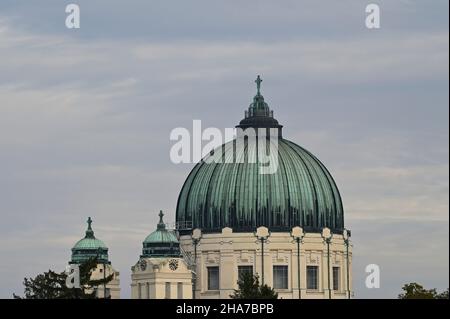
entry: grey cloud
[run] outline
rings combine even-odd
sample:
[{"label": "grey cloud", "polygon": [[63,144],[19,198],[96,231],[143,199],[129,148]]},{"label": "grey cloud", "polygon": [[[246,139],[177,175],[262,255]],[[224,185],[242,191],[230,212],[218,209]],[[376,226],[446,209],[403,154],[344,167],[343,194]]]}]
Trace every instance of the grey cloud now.
[{"label": "grey cloud", "polygon": [[[159,209],[167,211],[167,221],[173,221],[178,192],[193,165],[175,165],[169,162],[170,130],[179,126],[190,128],[194,119],[202,119],[203,125],[221,128],[235,126],[254,94],[254,75],[263,74],[263,94],[284,127],[284,136],[309,149],[328,167],[337,181],[344,199],[347,226],[353,230],[355,250],[355,284],[358,298],[387,296],[395,297],[404,282],[415,280],[431,287],[448,286],[448,9],[446,1],[429,3],[417,1],[382,2],[385,15],[381,32],[370,33],[362,27],[363,7],[359,1],[349,1],[344,4],[288,1],[276,6],[273,1],[245,2],[180,2],[177,9],[158,1],[148,5],[119,2],[80,2],[83,12],[82,28],[79,33],[70,33],[61,24],[59,1],[47,1],[32,5],[24,1],[2,1],[0,9],[0,212],[2,217],[0,241],[0,297],[10,297],[13,291],[19,292],[22,278],[51,268],[62,269],[69,257],[71,247],[83,233],[87,216],[93,216],[95,233],[109,245],[112,261],[121,272],[123,295],[129,297],[130,267],[139,256],[142,240],[155,226]],[[364,266],[370,262],[380,263],[383,273],[383,288],[373,292],[364,288]],[[16,251],[29,251],[26,257]]]}]

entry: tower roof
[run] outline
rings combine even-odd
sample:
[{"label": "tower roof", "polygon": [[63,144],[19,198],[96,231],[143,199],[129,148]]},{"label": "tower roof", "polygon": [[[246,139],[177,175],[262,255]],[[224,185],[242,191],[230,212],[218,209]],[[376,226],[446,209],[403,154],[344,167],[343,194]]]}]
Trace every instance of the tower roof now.
[{"label": "tower roof", "polygon": [[255,82],[257,85],[257,92],[253,99],[253,102],[249,106],[247,111],[245,111],[245,116],[236,127],[244,129],[251,127],[254,128],[276,128],[281,129],[282,127],[274,117],[273,112],[265,101],[263,96],[261,93],[261,84],[263,80],[261,78],[259,74]]},{"label": "tower roof", "polygon": [[150,234],[146,237],[143,243],[143,251],[142,256],[147,257],[168,257],[173,256],[178,257],[180,254],[179,246],[179,242],[176,235],[174,231],[167,229],[163,219],[164,214],[163,214],[162,209],[159,214],[159,221],[157,225],[157,229]]},{"label": "tower roof", "polygon": [[108,258],[108,249],[104,242],[99,239],[95,238],[94,232],[92,228],[92,220],[89,216],[87,222],[88,226],[85,233],[85,237],[80,240],[76,243],[72,249],[72,254],[71,263],[81,263],[91,258],[97,258],[100,263],[106,262],[109,263]]}]

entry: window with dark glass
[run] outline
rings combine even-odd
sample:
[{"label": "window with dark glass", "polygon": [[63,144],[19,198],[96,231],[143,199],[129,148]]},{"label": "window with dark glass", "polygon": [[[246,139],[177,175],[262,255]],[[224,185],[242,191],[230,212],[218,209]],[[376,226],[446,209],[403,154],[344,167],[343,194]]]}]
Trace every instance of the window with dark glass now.
[{"label": "window with dark glass", "polygon": [[318,266],[307,266],[307,289],[314,290],[318,289]]},{"label": "window with dark glass", "polygon": [[208,283],[208,290],[218,290],[219,288],[219,267],[215,266],[213,267],[207,267],[208,279],[207,277]]},{"label": "window with dark glass", "polygon": [[333,290],[337,291],[338,290],[339,290],[340,283],[339,278],[340,268],[338,267],[333,267],[333,278],[332,276],[333,282]]},{"label": "window with dark glass", "polygon": [[288,289],[288,266],[273,266],[273,285],[274,289]]},{"label": "window with dark glass", "polygon": [[242,279],[240,278],[245,274],[252,274],[253,276],[253,266],[249,266],[245,265],[246,266],[238,266],[238,279]]}]

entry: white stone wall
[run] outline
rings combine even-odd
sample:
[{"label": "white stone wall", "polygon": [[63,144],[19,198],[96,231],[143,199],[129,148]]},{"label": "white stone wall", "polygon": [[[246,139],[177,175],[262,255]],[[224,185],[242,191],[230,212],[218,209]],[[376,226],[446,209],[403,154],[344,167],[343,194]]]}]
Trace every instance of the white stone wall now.
[{"label": "white stone wall", "polygon": [[[220,234],[203,234],[197,246],[196,287],[195,298],[228,298],[237,287],[239,265],[253,265],[253,272],[259,275],[261,283],[262,279],[262,257],[261,244],[253,233],[233,233],[230,228],[224,228]],[[306,233],[300,247],[300,290],[298,284],[298,261],[297,244],[289,233],[277,233],[273,232],[264,245],[264,283],[273,287],[273,265],[288,265],[288,289],[277,290],[280,298],[299,298],[299,291],[301,290],[301,297],[306,299],[313,298],[329,298],[327,246],[320,233]],[[334,234],[331,240],[330,249],[330,270],[331,298],[347,298],[351,294],[352,280],[351,276],[352,272],[351,266],[352,246],[349,247],[349,274],[350,288],[347,288],[347,267],[346,248],[343,236]],[[220,290],[209,291],[207,287],[207,266],[219,266]],[[305,267],[310,265],[319,267],[319,285],[317,290],[308,290],[306,284],[307,276]],[[191,235],[180,236],[180,243],[183,250],[190,253],[194,256],[194,247]],[[332,267],[339,267],[339,290],[333,291]]]},{"label": "white stone wall", "polygon": [[[132,272],[131,295],[131,299],[192,299],[192,273],[182,258],[166,257],[168,258],[142,258],[131,268]],[[170,261],[177,260],[177,265],[176,269],[170,267]],[[145,267],[141,267],[142,261],[145,261]]]},{"label": "white stone wall", "polygon": [[120,299],[120,273],[116,270],[109,264],[98,264],[94,270],[91,275],[91,280],[97,280],[102,279],[109,276],[113,273],[113,278],[106,286],[102,285],[96,287],[97,293],[97,298],[104,298],[105,287],[109,293],[112,299]]}]

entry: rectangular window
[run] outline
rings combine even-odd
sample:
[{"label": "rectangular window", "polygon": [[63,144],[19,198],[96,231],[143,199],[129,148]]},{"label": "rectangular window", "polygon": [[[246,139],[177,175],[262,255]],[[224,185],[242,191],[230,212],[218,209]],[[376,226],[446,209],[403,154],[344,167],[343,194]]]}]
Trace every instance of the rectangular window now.
[{"label": "rectangular window", "polygon": [[288,289],[288,266],[273,266],[273,285],[274,289]]},{"label": "rectangular window", "polygon": [[317,290],[318,288],[318,266],[307,266],[307,289],[313,290]]},{"label": "rectangular window", "polygon": [[208,283],[208,290],[219,290],[219,267],[215,266],[213,267],[207,267],[208,279],[207,277]]},{"label": "rectangular window", "polygon": [[333,272],[333,278],[332,276],[333,282],[333,290],[338,291],[339,289],[340,283],[339,279],[340,269],[339,267],[333,267],[332,274]]},{"label": "rectangular window", "polygon": [[165,285],[165,297],[166,299],[170,299],[171,297],[171,284],[170,282],[166,282]]},{"label": "rectangular window", "polygon": [[253,266],[238,266],[238,279],[241,279],[241,275],[242,276],[245,274],[249,274],[253,275]]},{"label": "rectangular window", "polygon": [[177,286],[177,299],[183,299],[183,283],[178,283]]}]

